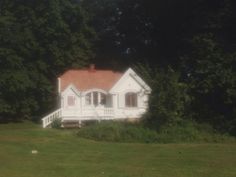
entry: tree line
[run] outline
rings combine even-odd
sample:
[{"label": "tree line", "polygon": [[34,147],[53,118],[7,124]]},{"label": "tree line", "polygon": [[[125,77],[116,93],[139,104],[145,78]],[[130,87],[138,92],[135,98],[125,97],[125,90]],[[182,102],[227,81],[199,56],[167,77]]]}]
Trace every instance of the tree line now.
[{"label": "tree line", "polygon": [[0,6],[0,120],[37,119],[46,112],[54,108],[56,104],[56,77],[68,68],[83,68],[93,61],[98,67],[122,70],[131,65],[141,75],[152,88],[149,104],[149,111],[145,116],[147,121],[157,129],[166,124],[171,124],[186,119],[209,124],[219,131],[236,135],[236,44],[236,2],[231,0],[140,0],[54,0],[37,2],[30,0],[1,0]]}]

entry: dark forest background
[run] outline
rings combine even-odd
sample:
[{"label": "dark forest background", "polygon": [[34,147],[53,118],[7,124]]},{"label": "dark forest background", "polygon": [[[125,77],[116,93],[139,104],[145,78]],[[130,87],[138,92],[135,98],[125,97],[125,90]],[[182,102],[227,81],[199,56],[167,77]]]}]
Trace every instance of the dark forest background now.
[{"label": "dark forest background", "polygon": [[133,67],[138,74],[151,86],[152,90],[149,103],[149,111],[145,116],[146,120],[153,128],[158,129],[165,125],[172,124],[181,120],[191,120],[201,123],[205,123],[213,127],[216,131],[236,135],[236,0],[230,0],[100,0],[43,0],[39,1],[27,0],[0,0],[0,121],[18,121],[26,119],[37,120],[57,106],[56,77],[69,68],[81,68],[86,67],[91,63],[95,63],[98,68],[123,71],[128,67]]}]

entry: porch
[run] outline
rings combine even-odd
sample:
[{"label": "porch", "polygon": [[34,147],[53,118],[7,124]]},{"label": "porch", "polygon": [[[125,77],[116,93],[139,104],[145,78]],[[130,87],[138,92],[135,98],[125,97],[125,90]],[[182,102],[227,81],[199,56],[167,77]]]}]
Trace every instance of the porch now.
[{"label": "porch", "polygon": [[63,123],[63,121],[74,121],[93,120],[101,120],[114,119],[114,110],[113,108],[99,107],[93,107],[89,108],[86,108],[78,110],[79,109],[72,109],[70,110],[61,108],[51,113],[43,118],[42,119],[42,124],[43,128],[45,128],[49,126],[55,119],[61,119]]}]

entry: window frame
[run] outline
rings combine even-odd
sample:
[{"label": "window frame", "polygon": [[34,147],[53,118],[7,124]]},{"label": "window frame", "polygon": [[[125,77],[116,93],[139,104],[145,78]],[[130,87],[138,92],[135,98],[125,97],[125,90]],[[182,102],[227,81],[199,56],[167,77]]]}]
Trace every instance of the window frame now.
[{"label": "window frame", "polygon": [[92,92],[87,92],[85,95],[85,105],[88,106],[96,106],[96,107],[100,105],[105,106],[107,101],[106,94],[102,92],[98,91],[90,91]]},{"label": "window frame", "polygon": [[92,103],[92,92],[90,92],[86,94],[85,97],[85,105],[91,105]]},{"label": "window frame", "polygon": [[67,98],[67,106],[70,107],[74,107],[76,104],[76,100],[74,95],[68,95]]},{"label": "window frame", "polygon": [[95,91],[90,93],[94,94],[93,95],[93,104],[94,106],[98,106],[99,104],[99,92]]},{"label": "window frame", "polygon": [[102,105],[106,105],[107,101],[107,97],[106,94],[105,94],[101,92],[99,92],[100,94],[100,103],[98,104]]},{"label": "window frame", "polygon": [[138,106],[138,94],[134,92],[129,92],[125,93],[125,107],[128,108],[137,108]]}]

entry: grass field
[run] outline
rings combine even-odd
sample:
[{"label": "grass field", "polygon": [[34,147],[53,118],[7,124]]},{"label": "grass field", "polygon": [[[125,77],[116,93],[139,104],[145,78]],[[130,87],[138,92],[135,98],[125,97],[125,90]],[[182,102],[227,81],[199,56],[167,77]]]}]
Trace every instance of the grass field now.
[{"label": "grass field", "polygon": [[[20,123],[16,124],[0,124],[0,177],[236,177],[236,144],[149,144],[127,143],[113,143],[99,142],[78,138],[73,131],[48,129],[42,129],[37,125],[30,123]],[[37,150],[39,154],[31,154],[31,150]]]}]

